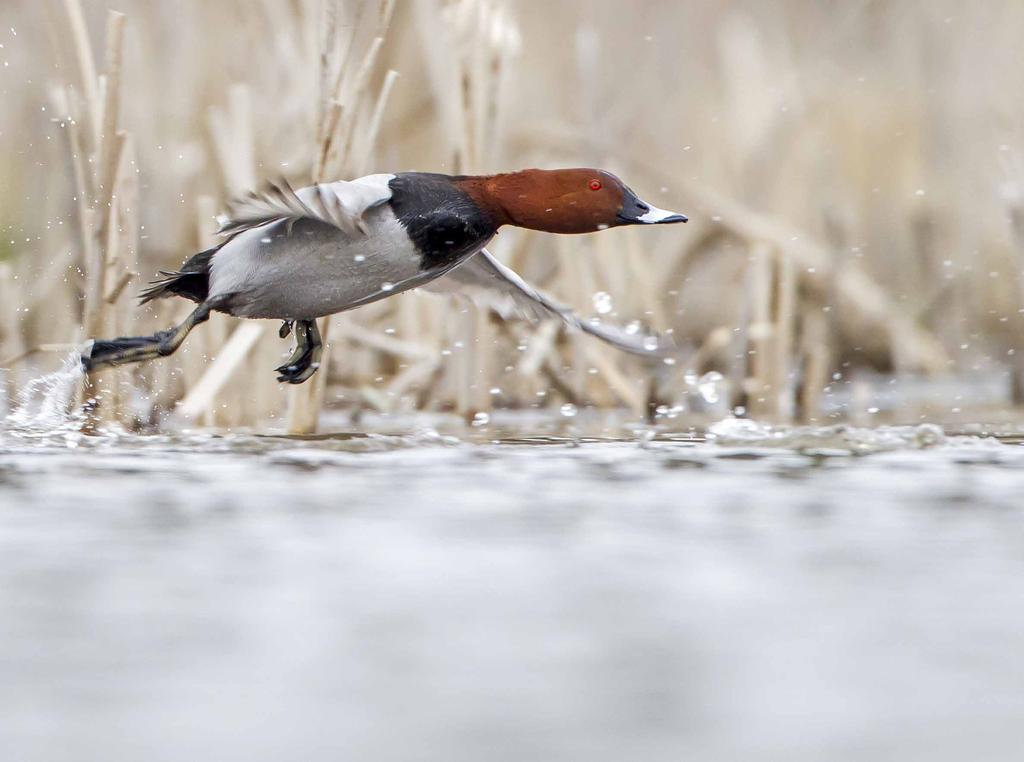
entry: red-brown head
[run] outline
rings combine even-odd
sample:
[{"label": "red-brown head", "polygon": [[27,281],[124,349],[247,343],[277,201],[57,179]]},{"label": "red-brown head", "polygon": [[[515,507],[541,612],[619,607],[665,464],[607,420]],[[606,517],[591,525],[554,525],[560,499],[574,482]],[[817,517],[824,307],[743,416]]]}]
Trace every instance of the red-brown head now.
[{"label": "red-brown head", "polygon": [[553,170],[529,169],[517,172],[481,177],[465,177],[457,180],[482,208],[489,212],[498,226],[506,224],[553,233],[586,233],[623,225],[638,224],[662,224],[688,221],[686,216],[659,209],[640,200],[635,193],[611,173],[599,169],[577,168]]}]

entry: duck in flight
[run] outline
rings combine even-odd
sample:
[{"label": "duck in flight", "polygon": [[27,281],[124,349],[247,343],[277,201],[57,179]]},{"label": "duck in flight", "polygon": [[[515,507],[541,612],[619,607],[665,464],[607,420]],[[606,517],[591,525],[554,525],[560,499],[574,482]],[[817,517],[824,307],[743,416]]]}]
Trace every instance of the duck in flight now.
[{"label": "duck in flight", "polygon": [[149,336],[94,340],[81,357],[86,371],[172,355],[192,330],[216,311],[242,318],[282,320],[281,338],[294,331],[297,342],[292,356],[277,369],[279,381],[300,385],[317,372],[323,347],[315,319],[355,308],[421,286],[434,290],[459,292],[508,316],[514,312],[533,320],[555,318],[628,352],[641,355],[663,355],[666,346],[656,338],[640,336],[598,321],[584,320],[524,281],[484,248],[503,225],[561,234],[583,234],[622,225],[686,223],[687,217],[648,205],[615,176],[599,169],[530,170],[486,176],[455,176],[417,172],[370,175],[353,180],[319,184],[295,190],[283,181],[234,203],[218,232],[226,238],[218,247],[194,255],[177,271],[165,272],[140,295],[142,303],[165,297],[184,297],[199,305],[181,325]]}]

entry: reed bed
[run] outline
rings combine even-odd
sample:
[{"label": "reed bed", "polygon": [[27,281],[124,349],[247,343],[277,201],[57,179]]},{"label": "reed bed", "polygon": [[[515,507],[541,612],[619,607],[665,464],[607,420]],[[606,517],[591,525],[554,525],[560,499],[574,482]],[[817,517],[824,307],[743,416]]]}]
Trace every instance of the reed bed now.
[{"label": "reed bed", "polygon": [[[828,421],[843,415],[840,391],[859,411],[876,407],[862,394],[864,375],[1005,379],[1008,404],[1024,400],[1024,356],[1016,350],[1024,306],[1020,261],[1024,212],[1016,84],[1024,74],[1012,53],[1024,8],[1007,0],[972,9],[946,1],[881,4],[666,2],[567,0],[554,4],[492,0],[180,0],[124,0],[113,11],[103,0],[49,0],[0,8],[0,142],[0,364],[7,397],[89,336],[149,332],[180,320],[188,305],[164,302],[137,309],[132,298],[145,278],[212,243],[216,216],[229,199],[281,174],[295,183],[406,169],[483,173],[529,166],[602,166],[618,173],[646,198],[692,215],[690,226],[562,237],[503,231],[493,251],[523,275],[586,314],[672,334],[681,351],[673,363],[644,363],[551,325],[512,324],[458,301],[412,292],[322,322],[329,348],[322,371],[302,388],[283,389],[270,370],[288,350],[272,324],[213,318],[171,360],[97,375],[85,388],[98,420],[133,427],[155,425],[171,414],[194,425],[271,427],[311,433],[325,408],[380,411],[449,410],[482,425],[495,408],[621,408],[680,427],[732,411],[771,421]],[[913,420],[920,411],[906,408],[891,415]]]}]

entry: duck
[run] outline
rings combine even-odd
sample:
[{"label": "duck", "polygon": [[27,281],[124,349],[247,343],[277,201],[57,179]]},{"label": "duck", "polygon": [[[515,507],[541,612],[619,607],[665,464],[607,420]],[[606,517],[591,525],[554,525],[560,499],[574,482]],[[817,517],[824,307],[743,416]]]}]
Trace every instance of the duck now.
[{"label": "duck", "polygon": [[518,316],[537,321],[552,317],[631,354],[663,355],[667,342],[594,319],[585,319],[528,283],[486,249],[501,227],[510,226],[556,234],[585,234],[628,225],[658,225],[688,222],[685,215],[664,210],[644,201],[614,174],[594,167],[562,169],[530,169],[491,175],[452,175],[415,171],[370,175],[351,180],[320,183],[296,189],[282,179],[232,202],[220,222],[220,244],[190,257],[177,271],[163,271],[140,295],[141,304],[172,297],[188,299],[198,305],[181,324],[152,335],[93,340],[80,355],[86,372],[173,355],[194,328],[218,311],[238,318],[281,320],[280,338],[295,334],[294,352],[276,371],[280,382],[300,385],[319,369],[323,346],[316,319],[350,310],[420,287],[435,291],[462,294],[506,317]]}]

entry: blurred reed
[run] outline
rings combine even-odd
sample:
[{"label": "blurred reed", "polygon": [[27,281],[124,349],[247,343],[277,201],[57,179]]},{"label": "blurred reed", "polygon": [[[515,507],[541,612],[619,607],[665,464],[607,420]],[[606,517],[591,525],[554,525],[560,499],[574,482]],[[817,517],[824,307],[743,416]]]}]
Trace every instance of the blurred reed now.
[{"label": "blurred reed", "polygon": [[[98,75],[79,0],[64,0],[78,69],[77,86],[68,83],[63,92],[70,155],[74,170],[74,186],[80,232],[77,267],[83,276],[83,302],[80,338],[130,334],[135,324],[135,312],[128,286],[136,277],[139,238],[137,170],[131,134],[121,128],[121,111],[125,16],[112,10],[107,14],[103,68]],[[102,377],[89,379],[87,383],[100,420],[129,422],[130,370],[120,368]]]},{"label": "blurred reed", "polygon": [[[1015,96],[1011,30],[1024,21],[1024,9],[1009,1],[971,10],[949,2],[841,5],[830,14],[822,3],[635,3],[627,14],[612,0],[569,0],[556,4],[491,0],[268,0],[223,2],[126,0],[112,13],[102,0],[49,0],[38,5],[0,8],[3,60],[0,179],[0,362],[9,392],[60,361],[53,355],[88,336],[150,331],[179,319],[187,305],[163,302],[138,310],[131,299],[141,280],[211,244],[215,215],[229,198],[281,173],[297,183],[403,169],[485,173],[526,166],[605,165],[659,205],[691,213],[690,226],[566,238],[503,231],[493,249],[503,260],[584,313],[672,332],[683,353],[675,364],[651,367],[552,325],[510,325],[465,304],[413,292],[322,322],[330,348],[314,384],[282,390],[269,370],[287,349],[269,324],[214,318],[170,361],[98,375],[89,391],[103,420],[146,426],[171,413],[208,426],[269,425],[309,433],[324,407],[382,411],[451,410],[479,423],[496,407],[624,407],[683,425],[739,407],[760,419],[821,421],[833,391],[863,370],[919,375],[988,373],[1015,379],[1016,403],[1024,399],[1022,360],[1015,350],[1022,300],[1019,136],[1014,131]],[[981,85],[956,67],[1000,73]]]}]

